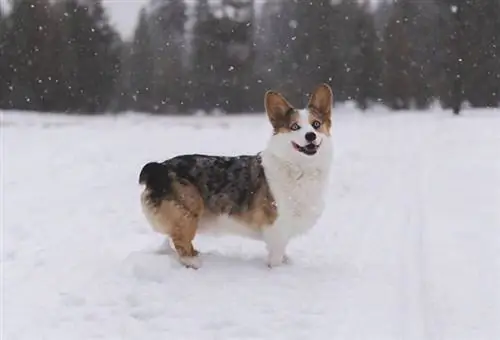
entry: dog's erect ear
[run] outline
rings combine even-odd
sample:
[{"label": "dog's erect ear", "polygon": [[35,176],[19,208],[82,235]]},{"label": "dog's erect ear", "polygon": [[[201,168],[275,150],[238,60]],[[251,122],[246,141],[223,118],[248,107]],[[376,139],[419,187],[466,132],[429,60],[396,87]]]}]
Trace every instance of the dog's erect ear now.
[{"label": "dog's erect ear", "polygon": [[308,108],[315,110],[319,114],[325,119],[329,119],[331,117],[331,113],[333,101],[333,94],[331,89],[329,85],[325,84],[321,84],[316,87],[311,96],[308,104]]},{"label": "dog's erect ear", "polygon": [[265,95],[265,106],[266,112],[273,127],[278,128],[282,125],[281,123],[287,120],[287,116],[291,109],[293,111],[293,107],[280,93],[273,91],[267,91]]}]

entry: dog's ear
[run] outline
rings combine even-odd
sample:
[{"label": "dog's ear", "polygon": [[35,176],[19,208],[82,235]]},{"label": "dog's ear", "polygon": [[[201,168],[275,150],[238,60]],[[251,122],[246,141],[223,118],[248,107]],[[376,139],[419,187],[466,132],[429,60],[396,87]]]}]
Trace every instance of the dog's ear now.
[{"label": "dog's ear", "polygon": [[292,105],[279,93],[274,91],[267,91],[265,94],[265,109],[271,123],[275,129],[281,127],[288,119],[288,114],[294,109]]},{"label": "dog's ear", "polygon": [[326,120],[330,119],[331,115],[333,100],[333,94],[331,89],[329,85],[325,84],[321,84],[316,87],[311,96],[308,104],[308,108],[314,110]]}]

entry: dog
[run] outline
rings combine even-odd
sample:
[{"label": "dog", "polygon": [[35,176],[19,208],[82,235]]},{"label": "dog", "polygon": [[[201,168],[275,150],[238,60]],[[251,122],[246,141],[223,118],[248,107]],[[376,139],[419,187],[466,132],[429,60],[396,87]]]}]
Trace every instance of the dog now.
[{"label": "dog", "polygon": [[311,94],[307,108],[299,110],[293,107],[280,93],[270,90],[265,93],[264,106],[273,131],[265,149],[253,155],[221,156],[198,154],[179,155],[161,162],[149,162],[140,170],[139,183],[145,186],[141,196],[141,206],[146,219],[155,231],[165,235],[171,240],[179,262],[186,267],[198,269],[201,265],[198,251],[193,247],[194,236],[207,232],[238,235],[263,241],[267,249],[267,265],[271,268],[287,262],[286,246],[291,239],[306,232],[312,228],[324,210],[324,198],[329,179],[329,172],[333,154],[333,147],[331,139],[333,94],[328,84],[320,84]]}]

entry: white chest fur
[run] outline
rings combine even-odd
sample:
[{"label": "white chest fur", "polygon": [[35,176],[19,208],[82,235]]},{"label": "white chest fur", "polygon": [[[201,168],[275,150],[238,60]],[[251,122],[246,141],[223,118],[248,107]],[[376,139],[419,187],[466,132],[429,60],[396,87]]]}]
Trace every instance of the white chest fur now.
[{"label": "white chest fur", "polygon": [[327,185],[329,168],[328,164],[313,166],[299,166],[278,159],[272,155],[263,154],[263,164],[267,179],[272,193],[275,199],[278,211],[278,218],[276,226],[282,229],[281,231],[287,239],[306,232],[313,227],[322,213],[324,208],[324,196]]}]

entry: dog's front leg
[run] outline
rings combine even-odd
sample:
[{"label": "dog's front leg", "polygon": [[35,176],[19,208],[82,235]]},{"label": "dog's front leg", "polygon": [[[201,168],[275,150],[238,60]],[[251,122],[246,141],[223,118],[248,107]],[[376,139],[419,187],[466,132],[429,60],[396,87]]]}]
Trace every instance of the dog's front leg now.
[{"label": "dog's front leg", "polygon": [[282,231],[279,224],[274,225],[268,229],[264,230],[263,237],[266,244],[268,253],[267,264],[270,268],[281,265],[286,261],[287,257],[285,253],[288,242],[288,238]]}]

